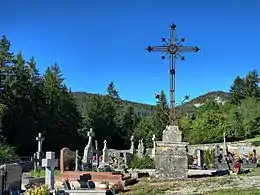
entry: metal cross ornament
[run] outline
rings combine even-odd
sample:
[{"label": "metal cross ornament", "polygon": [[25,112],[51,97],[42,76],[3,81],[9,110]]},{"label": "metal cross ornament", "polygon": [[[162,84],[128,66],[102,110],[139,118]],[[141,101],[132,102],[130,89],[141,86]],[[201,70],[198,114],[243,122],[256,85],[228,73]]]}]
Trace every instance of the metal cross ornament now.
[{"label": "metal cross ornament", "polygon": [[[181,54],[181,53],[186,52],[197,52],[200,50],[198,46],[185,46],[181,44],[186,41],[184,40],[186,39],[182,38],[178,41],[175,37],[175,34],[176,26],[173,22],[170,26],[170,38],[168,41],[166,38],[162,38],[163,45],[159,46],[149,46],[145,49],[149,52],[155,51],[164,53],[161,59],[165,59],[167,55],[170,55],[170,105],[169,122],[170,125],[176,125],[175,104],[175,61],[178,56],[181,60],[184,60],[184,58]],[[156,95],[156,98],[159,98],[159,95]]]}]

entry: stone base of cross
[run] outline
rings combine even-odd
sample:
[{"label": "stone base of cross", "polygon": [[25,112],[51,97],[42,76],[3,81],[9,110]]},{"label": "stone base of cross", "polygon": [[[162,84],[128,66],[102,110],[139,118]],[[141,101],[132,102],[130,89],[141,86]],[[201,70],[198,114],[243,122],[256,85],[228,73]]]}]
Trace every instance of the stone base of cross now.
[{"label": "stone base of cross", "polygon": [[44,159],[42,159],[42,166],[45,167],[45,184],[48,185],[51,190],[54,189],[54,181],[55,183],[54,176],[54,171],[55,167],[58,167],[58,161],[59,160],[55,159],[55,152],[46,152],[46,158]]}]

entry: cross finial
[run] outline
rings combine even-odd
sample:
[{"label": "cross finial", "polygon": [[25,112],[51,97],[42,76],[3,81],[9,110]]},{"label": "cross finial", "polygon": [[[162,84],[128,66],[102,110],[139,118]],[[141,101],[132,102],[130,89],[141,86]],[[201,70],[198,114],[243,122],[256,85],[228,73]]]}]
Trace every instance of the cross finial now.
[{"label": "cross finial", "polygon": [[104,149],[108,148],[107,147],[107,141],[105,139],[103,143],[104,143]]},{"label": "cross finial", "polygon": [[38,136],[36,138],[37,141],[43,141],[44,140],[44,136],[43,138],[42,133],[38,133]]},{"label": "cross finial", "polygon": [[155,134],[153,134],[152,141],[156,141],[154,140],[156,139]]},{"label": "cross finial", "polygon": [[134,138],[133,134],[130,139],[131,142],[133,142]]},{"label": "cross finial", "polygon": [[90,137],[94,137],[95,135],[94,130],[93,132],[93,128],[90,128],[90,132],[89,130],[88,135]]}]

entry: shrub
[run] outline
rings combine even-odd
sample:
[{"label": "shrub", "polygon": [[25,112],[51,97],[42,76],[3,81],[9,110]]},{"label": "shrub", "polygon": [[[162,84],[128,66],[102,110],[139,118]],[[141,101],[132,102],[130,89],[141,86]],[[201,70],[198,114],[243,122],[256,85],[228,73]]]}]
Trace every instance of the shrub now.
[{"label": "shrub", "polygon": [[134,156],[132,160],[131,159],[130,167],[133,169],[153,169],[155,168],[155,164],[154,159],[153,159],[148,156],[140,157]]},{"label": "shrub", "polygon": [[214,158],[215,160],[214,156],[215,158],[214,154],[215,156],[215,150],[213,149],[206,149],[208,150],[204,150],[204,162],[207,166],[208,168],[212,168],[212,167],[214,164]]},{"label": "shrub", "polygon": [[19,159],[17,155],[15,153],[15,148],[7,144],[4,138],[2,137],[0,137],[0,163],[3,163],[13,161],[18,161]]}]

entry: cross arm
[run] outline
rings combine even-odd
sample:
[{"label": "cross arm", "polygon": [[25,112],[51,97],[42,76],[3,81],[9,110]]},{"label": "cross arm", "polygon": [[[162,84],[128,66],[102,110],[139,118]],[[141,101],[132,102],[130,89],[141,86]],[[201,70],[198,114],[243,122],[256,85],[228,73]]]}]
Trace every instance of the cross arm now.
[{"label": "cross arm", "polygon": [[167,52],[167,47],[165,46],[148,46],[146,49],[148,52],[155,51],[163,52]]},{"label": "cross arm", "polygon": [[201,49],[197,46],[181,46],[178,48],[179,52],[197,52]]}]

